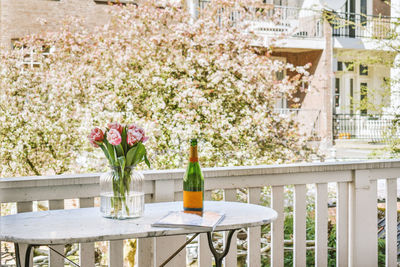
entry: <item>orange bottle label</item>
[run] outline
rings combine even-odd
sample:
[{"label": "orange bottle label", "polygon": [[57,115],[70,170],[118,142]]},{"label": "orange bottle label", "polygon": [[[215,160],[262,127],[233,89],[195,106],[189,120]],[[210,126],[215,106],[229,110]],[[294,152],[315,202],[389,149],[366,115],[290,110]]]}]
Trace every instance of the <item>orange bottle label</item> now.
[{"label": "orange bottle label", "polygon": [[183,202],[184,210],[187,211],[202,211],[203,209],[203,192],[201,191],[183,191]]}]

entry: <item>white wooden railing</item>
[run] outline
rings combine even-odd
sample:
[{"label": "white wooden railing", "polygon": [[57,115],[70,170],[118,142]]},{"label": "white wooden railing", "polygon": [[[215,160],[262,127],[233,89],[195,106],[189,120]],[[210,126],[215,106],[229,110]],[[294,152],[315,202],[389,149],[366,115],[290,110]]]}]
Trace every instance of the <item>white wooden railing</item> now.
[{"label": "white wooden railing", "polygon": [[[306,196],[309,185],[315,185],[316,191],[316,226],[315,241],[317,266],[327,266],[328,183],[335,183],[337,191],[337,209],[336,213],[337,231],[337,266],[377,266],[377,179],[386,179],[386,266],[397,266],[397,179],[400,175],[400,160],[389,161],[383,161],[344,163],[322,163],[243,167],[204,168],[205,182],[205,199],[211,199],[211,190],[224,189],[224,200],[237,201],[237,188],[248,188],[248,203],[260,203],[260,193],[263,187],[272,186],[272,208],[278,212],[279,218],[272,223],[271,258],[272,266],[283,266],[284,254],[284,186],[294,186],[294,266],[306,266]],[[27,212],[32,210],[34,200],[49,200],[50,209],[63,209],[65,199],[79,199],[80,207],[94,206],[94,197],[99,196],[99,174],[94,174],[56,176],[7,178],[0,179],[0,203],[17,202],[17,212]],[[163,170],[159,171],[145,171],[145,202],[177,201],[182,199],[182,182],[183,170]],[[173,251],[183,243],[185,236],[139,239],[138,258],[139,266],[157,266]],[[249,229],[248,238],[248,266],[260,266],[260,245],[261,227]],[[109,244],[109,266],[123,266],[123,241],[114,241]],[[80,265],[85,267],[94,266],[94,244],[80,244]],[[211,257],[205,236],[201,236],[199,242],[199,266],[211,266]],[[226,259],[225,266],[236,266],[237,257],[236,242],[232,242],[231,250]],[[185,250],[168,266],[186,266]],[[64,266],[61,259],[50,254],[50,263],[52,267]],[[62,245],[55,248],[62,251]]]},{"label": "white wooden railing", "polygon": [[371,115],[349,114],[336,114],[334,117],[336,134],[335,132],[335,138],[344,139],[348,139],[352,138],[357,139],[365,139],[375,141],[384,141],[391,138],[400,138],[400,130],[398,126],[398,120],[397,116],[388,114],[380,115]]}]

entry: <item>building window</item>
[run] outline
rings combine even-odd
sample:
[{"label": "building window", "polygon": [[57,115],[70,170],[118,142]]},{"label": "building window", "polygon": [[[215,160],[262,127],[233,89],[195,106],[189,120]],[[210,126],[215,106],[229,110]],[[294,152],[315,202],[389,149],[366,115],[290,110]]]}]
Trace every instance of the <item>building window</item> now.
[{"label": "building window", "polygon": [[359,69],[360,75],[364,76],[368,76],[368,67],[369,66],[360,64]]},{"label": "building window", "polygon": [[339,107],[340,105],[340,78],[336,78],[335,81],[335,97],[334,95],[335,103],[335,107]]},{"label": "building window", "polygon": [[360,111],[362,115],[367,115],[368,111],[367,112],[368,96],[367,83],[360,83],[360,103],[361,107]]},{"label": "building window", "polygon": [[21,61],[22,66],[30,68],[38,67],[42,64],[38,61],[38,54],[40,54],[46,57],[51,53],[53,52],[53,48],[44,46],[39,50],[41,51],[36,51],[30,48],[27,48],[26,45],[22,44],[18,38],[16,38],[11,40],[12,49],[19,49],[23,51],[24,53],[24,58],[22,62]]},{"label": "building window", "polygon": [[354,71],[354,63],[352,62],[345,62],[346,71],[347,71],[351,72]]},{"label": "building window", "polygon": [[343,62],[342,61],[338,61],[337,64],[337,71],[343,71]]}]

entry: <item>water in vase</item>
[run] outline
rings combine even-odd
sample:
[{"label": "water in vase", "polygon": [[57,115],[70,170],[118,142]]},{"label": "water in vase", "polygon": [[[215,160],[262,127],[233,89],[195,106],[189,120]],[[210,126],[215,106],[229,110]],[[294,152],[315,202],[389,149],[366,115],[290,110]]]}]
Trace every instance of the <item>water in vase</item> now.
[{"label": "water in vase", "polygon": [[105,217],[116,218],[118,219],[133,218],[142,216],[144,211],[144,192],[139,192],[133,191],[135,192],[130,192],[128,196],[124,197],[115,197],[113,192],[105,193],[100,194],[101,201],[100,210]]}]

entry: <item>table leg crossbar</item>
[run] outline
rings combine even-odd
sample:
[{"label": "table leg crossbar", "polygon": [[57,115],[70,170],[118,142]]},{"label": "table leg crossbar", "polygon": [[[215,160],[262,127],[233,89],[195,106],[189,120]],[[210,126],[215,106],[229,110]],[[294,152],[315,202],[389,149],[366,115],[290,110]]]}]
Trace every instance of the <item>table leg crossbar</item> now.
[{"label": "table leg crossbar", "polygon": [[[24,267],[29,267],[30,263],[30,257],[31,251],[34,246],[35,245],[28,245],[26,250],[25,257],[25,262]],[[18,267],[22,267],[21,263],[19,247],[18,243],[15,243],[14,246],[15,246],[16,262],[16,266]],[[48,246],[47,246],[48,248],[60,256],[68,261],[73,265],[77,267],[79,267],[81,266],[77,264],[66,257],[66,256],[55,250],[52,247]]]},{"label": "table leg crossbar", "polygon": [[[216,267],[222,267],[222,262],[226,255],[228,254],[230,246],[231,241],[235,230],[230,230],[227,238],[225,248],[221,253],[217,252],[215,248],[214,247],[212,240],[212,233],[207,231],[208,243],[211,251],[215,259]],[[187,241],[175,252],[165,261],[160,265],[159,266],[159,267],[163,267],[169,262],[183,249],[195,238],[200,234],[198,233],[197,232],[194,236]]]}]

